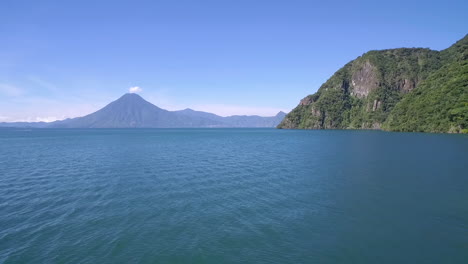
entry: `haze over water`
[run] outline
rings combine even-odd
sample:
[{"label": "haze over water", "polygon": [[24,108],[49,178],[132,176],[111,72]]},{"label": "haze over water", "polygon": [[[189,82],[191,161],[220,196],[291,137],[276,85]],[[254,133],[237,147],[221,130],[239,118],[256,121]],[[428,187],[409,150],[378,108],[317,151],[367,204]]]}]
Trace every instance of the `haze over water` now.
[{"label": "haze over water", "polygon": [[391,133],[375,131],[307,131],[264,129],[103,129],[39,130],[0,129],[0,263],[466,263],[468,256],[468,180],[466,167],[468,163],[468,137],[461,135],[406,133]]}]

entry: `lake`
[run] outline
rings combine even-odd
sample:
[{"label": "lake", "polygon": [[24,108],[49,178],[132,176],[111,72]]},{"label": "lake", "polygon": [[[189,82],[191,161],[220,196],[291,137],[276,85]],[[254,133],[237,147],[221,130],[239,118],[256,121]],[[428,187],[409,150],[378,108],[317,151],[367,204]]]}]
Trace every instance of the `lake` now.
[{"label": "lake", "polygon": [[263,129],[35,129],[0,129],[0,263],[283,263],[468,263],[468,136],[462,135],[327,130],[315,131]]}]

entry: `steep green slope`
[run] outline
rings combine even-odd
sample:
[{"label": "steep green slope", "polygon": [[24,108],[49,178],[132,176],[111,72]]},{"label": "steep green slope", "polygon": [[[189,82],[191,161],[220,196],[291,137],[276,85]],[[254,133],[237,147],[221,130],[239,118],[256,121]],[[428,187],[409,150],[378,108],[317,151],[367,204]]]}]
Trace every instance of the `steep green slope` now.
[{"label": "steep green slope", "polygon": [[433,73],[412,92],[407,95],[397,104],[384,124],[382,128],[392,131],[446,132],[453,133],[468,133],[468,37],[465,37],[449,48],[441,52],[441,57],[445,65]]},{"label": "steep green slope", "polygon": [[[408,105],[422,92],[415,88],[420,86],[424,87],[431,86],[438,77],[431,77],[431,81],[424,81],[443,68],[447,71],[454,71],[451,78],[456,79],[461,75],[467,74],[460,69],[461,64],[454,64],[450,67],[446,66],[455,62],[462,63],[465,59],[467,36],[448,49],[441,52],[418,48],[410,49],[406,48],[376,51],[370,51],[345,65],[323,84],[317,92],[302,99],[299,105],[289,113],[278,127],[283,128],[320,129],[370,128],[375,129],[381,128],[383,123],[385,129],[395,130],[400,126],[400,115],[392,117],[392,123],[386,121],[389,115],[402,98],[408,97]],[[459,94],[466,94],[466,86],[463,90],[463,84],[457,82]],[[405,129],[403,131],[422,131],[419,129]],[[457,128],[453,131],[461,131],[463,124]],[[454,110],[451,107],[448,111]]]},{"label": "steep green slope", "polygon": [[397,104],[387,120],[384,124],[383,128],[387,130],[396,131],[442,132],[459,133],[468,133],[468,61],[455,62],[444,66],[433,74],[413,91],[406,96]]}]

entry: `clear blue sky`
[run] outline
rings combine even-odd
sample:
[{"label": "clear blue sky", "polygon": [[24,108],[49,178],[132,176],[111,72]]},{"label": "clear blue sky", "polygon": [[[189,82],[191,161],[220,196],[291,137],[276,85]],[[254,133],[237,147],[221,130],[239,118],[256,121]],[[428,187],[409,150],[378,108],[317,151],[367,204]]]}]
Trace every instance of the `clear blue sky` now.
[{"label": "clear blue sky", "polygon": [[402,47],[426,47],[438,50],[446,48],[468,33],[468,1],[367,1],[229,0],[106,1],[40,1],[2,0],[0,6],[0,121],[34,120],[51,120],[83,115],[96,110],[127,92],[130,87],[139,86],[143,91],[139,93],[149,101],[163,108],[174,110],[188,107],[223,114],[249,114],[274,115],[278,110],[288,111],[295,107],[301,98],[316,91],[322,83],[344,64],[369,50]]}]

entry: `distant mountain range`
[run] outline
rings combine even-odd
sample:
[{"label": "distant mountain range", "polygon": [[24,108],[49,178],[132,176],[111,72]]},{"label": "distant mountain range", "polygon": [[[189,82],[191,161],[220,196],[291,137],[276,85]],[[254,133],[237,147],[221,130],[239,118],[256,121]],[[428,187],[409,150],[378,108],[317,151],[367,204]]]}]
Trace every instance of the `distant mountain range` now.
[{"label": "distant mountain range", "polygon": [[317,92],[302,99],[297,107],[289,113],[278,127],[283,128],[316,129],[382,129],[392,131],[468,133],[468,35],[447,49],[440,51],[431,50],[426,48],[405,48],[370,51],[343,66],[320,87]]},{"label": "distant mountain range", "polygon": [[287,115],[283,112],[279,112],[276,116],[268,117],[239,115],[224,117],[210,113],[188,109],[177,111],[170,111],[162,109],[145,100],[139,95],[132,93],[128,93],[99,110],[86,116],[69,119],[47,123],[45,122],[22,122],[0,123],[0,127],[45,128],[183,128],[250,127],[276,127],[283,119]]}]

